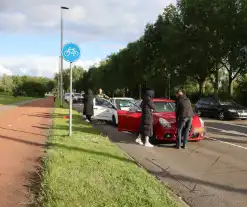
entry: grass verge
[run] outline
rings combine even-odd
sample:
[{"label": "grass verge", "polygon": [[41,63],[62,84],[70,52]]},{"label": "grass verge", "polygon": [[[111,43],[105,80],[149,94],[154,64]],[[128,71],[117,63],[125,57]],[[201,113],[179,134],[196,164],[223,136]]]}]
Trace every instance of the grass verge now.
[{"label": "grass verge", "polygon": [[167,188],[143,169],[139,167],[112,143],[111,143],[107,137],[103,136],[88,124],[82,121],[81,117],[75,111],[73,117],[73,133],[72,137],[68,137],[68,120],[63,118],[68,113],[68,109],[60,108],[55,108],[55,112],[52,134],[49,139],[49,148],[44,161],[44,179],[41,192],[39,198],[44,207],[74,207],[78,206],[85,207],[152,207],[172,207],[179,206],[169,195]]},{"label": "grass verge", "polygon": [[25,101],[35,99],[32,97],[25,97],[19,96],[21,97],[16,97],[16,98],[12,96],[0,95],[0,105],[4,105],[17,103]]}]

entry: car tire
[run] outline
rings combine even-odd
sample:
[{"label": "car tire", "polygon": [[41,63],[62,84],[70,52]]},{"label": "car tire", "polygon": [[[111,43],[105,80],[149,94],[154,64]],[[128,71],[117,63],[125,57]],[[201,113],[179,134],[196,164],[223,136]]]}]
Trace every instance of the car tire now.
[{"label": "car tire", "polygon": [[218,114],[218,119],[223,121],[224,120],[225,120],[224,112],[222,111],[221,110]]},{"label": "car tire", "polygon": [[112,117],[112,125],[115,127],[117,127],[118,124],[116,123],[116,119],[114,115]]}]

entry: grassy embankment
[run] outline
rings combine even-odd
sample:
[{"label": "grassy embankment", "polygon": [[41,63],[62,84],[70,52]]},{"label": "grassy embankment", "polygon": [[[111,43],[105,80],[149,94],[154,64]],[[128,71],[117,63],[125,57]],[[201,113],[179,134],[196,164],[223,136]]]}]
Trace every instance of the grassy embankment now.
[{"label": "grassy embankment", "polygon": [[40,195],[39,200],[46,207],[74,207],[78,206],[85,207],[155,207],[172,207],[179,206],[170,196],[166,187],[127,157],[117,146],[110,142],[108,138],[103,136],[90,125],[82,121],[81,117],[75,111],[73,118],[73,136],[68,138],[68,119],[62,118],[68,114],[68,109],[56,108],[54,114],[54,123],[51,135],[49,139],[50,147],[45,158],[43,188]]},{"label": "grassy embankment", "polygon": [[21,102],[29,100],[36,99],[32,97],[23,97],[25,96],[21,97],[23,96],[16,97],[16,98],[12,96],[8,96],[1,94],[0,95],[0,106],[3,105],[12,104]]}]

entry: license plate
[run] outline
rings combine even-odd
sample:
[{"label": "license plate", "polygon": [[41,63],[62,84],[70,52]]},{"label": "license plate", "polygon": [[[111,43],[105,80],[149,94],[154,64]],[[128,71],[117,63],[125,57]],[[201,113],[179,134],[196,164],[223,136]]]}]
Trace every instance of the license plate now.
[{"label": "license plate", "polygon": [[205,132],[205,128],[203,127],[199,128],[195,128],[194,130],[194,133],[201,133]]}]

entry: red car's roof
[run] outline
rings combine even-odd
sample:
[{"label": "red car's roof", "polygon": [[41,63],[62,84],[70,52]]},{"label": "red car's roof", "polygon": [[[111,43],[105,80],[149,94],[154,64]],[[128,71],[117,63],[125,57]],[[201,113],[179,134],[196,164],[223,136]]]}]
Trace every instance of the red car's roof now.
[{"label": "red car's roof", "polygon": [[153,100],[153,102],[176,102],[174,100],[163,98],[155,98],[151,100]]}]

